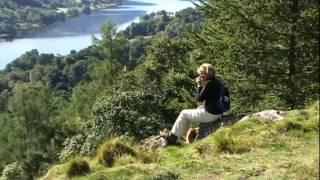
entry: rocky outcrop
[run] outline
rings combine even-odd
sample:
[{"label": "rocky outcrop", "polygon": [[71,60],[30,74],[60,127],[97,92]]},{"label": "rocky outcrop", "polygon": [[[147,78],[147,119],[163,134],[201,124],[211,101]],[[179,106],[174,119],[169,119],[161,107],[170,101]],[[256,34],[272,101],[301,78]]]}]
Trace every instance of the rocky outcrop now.
[{"label": "rocky outcrop", "polygon": [[252,118],[259,118],[269,121],[278,121],[283,119],[285,115],[285,112],[284,111],[274,110],[263,110],[265,111],[258,112],[251,115],[248,115],[242,118],[240,121],[244,121],[249,119]]},{"label": "rocky outcrop", "polygon": [[142,146],[144,150],[153,150],[166,147],[167,145],[167,140],[163,137],[160,135],[154,135],[156,136],[152,136],[142,141]]}]

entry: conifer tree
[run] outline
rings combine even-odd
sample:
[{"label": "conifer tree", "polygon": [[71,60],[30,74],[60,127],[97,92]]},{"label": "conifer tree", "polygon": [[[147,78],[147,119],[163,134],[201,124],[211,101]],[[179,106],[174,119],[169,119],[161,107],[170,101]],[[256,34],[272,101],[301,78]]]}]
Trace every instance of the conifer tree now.
[{"label": "conifer tree", "polygon": [[41,166],[40,164],[44,161],[51,161],[55,159],[57,150],[55,146],[55,137],[57,134],[58,129],[55,121],[53,121],[52,116],[55,112],[55,108],[53,104],[53,99],[48,88],[40,84],[35,84],[23,83],[15,86],[12,97],[9,102],[9,110],[12,114],[11,123],[15,125],[9,128],[11,129],[10,136],[5,144],[4,152],[10,151],[10,148],[14,147],[14,153],[16,157],[13,157],[13,160],[20,160],[20,158],[27,162],[30,173],[36,171]]},{"label": "conifer tree", "polygon": [[101,28],[101,40],[100,40],[95,37],[92,38],[93,44],[95,46],[100,47],[103,55],[106,60],[109,60],[121,62],[123,64],[125,64],[125,60],[127,59],[128,54],[129,53],[124,50],[126,48],[125,44],[127,43],[127,39],[120,33],[117,33],[117,29],[116,26],[117,25],[112,22],[108,21],[108,22],[102,25]]},{"label": "conifer tree", "polygon": [[245,0],[211,0],[207,1],[202,1],[201,7],[204,11],[207,19],[203,31],[201,35],[194,35],[196,43],[207,57],[214,59],[218,72],[231,84],[235,102],[236,100],[238,107],[248,107],[248,105],[271,96],[282,102],[284,106],[294,108],[318,97],[319,82],[319,56],[318,52],[319,24],[318,1],[310,0],[261,0],[257,1]]}]

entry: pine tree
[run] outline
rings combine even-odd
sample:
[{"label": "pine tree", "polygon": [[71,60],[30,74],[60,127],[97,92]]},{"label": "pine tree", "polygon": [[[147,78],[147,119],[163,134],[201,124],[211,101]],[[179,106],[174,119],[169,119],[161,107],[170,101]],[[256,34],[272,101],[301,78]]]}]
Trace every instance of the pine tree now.
[{"label": "pine tree", "polygon": [[108,21],[108,22],[102,25],[101,28],[101,40],[95,37],[92,37],[92,39],[94,46],[100,47],[103,55],[106,60],[110,60],[120,62],[124,65],[127,58],[128,54],[128,53],[125,48],[126,48],[125,44],[127,43],[127,39],[120,33],[117,33],[117,29],[116,26],[117,25],[112,22]]},{"label": "pine tree", "polygon": [[40,84],[21,83],[15,86],[12,97],[9,101],[9,111],[12,113],[11,122],[15,126],[10,127],[11,133],[10,131],[11,136],[7,138],[8,140],[4,142],[5,146],[3,152],[13,151],[9,149],[14,147],[14,154],[17,156],[12,158],[15,160],[23,160],[28,163],[29,172],[35,172],[40,167],[42,162],[47,161],[51,161],[55,159],[57,149],[55,139],[58,131],[57,124],[52,117],[55,112],[53,97],[48,88]]},{"label": "pine tree", "polygon": [[319,24],[318,1],[298,0],[261,0],[257,1],[245,0],[210,0],[208,1],[202,1],[201,7],[205,12],[207,18],[202,35],[194,35],[197,44],[204,54],[215,60],[217,71],[230,83],[233,93],[234,99],[237,103],[238,107],[247,107],[271,95],[283,102],[285,106],[292,108],[302,105],[310,100],[318,97],[319,81],[319,56],[318,52]]}]

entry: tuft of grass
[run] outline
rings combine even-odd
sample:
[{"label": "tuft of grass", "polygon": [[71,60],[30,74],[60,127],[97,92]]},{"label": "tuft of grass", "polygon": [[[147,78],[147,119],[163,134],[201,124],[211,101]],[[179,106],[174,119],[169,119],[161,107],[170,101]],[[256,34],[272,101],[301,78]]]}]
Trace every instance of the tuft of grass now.
[{"label": "tuft of grass", "polygon": [[145,164],[156,163],[154,162],[159,162],[161,158],[160,154],[156,151],[143,151],[142,148],[139,152],[138,157],[141,162]]},{"label": "tuft of grass", "polygon": [[279,132],[284,133],[292,131],[298,131],[302,133],[309,132],[314,132],[318,131],[319,125],[319,110],[315,109],[316,105],[312,106],[306,110],[302,110],[298,111],[297,110],[289,112],[286,118],[283,120],[275,124],[275,127]]},{"label": "tuft of grass", "polygon": [[196,146],[195,145],[195,149],[198,155],[199,154],[201,156],[212,154],[213,152],[214,147],[210,144],[209,144],[204,143],[200,144]]},{"label": "tuft of grass", "polygon": [[157,166],[156,168],[155,165],[151,164],[150,165],[138,164],[129,164],[129,165],[113,167],[111,168],[105,168],[98,171],[94,172],[89,175],[81,177],[77,177],[74,179],[81,180],[110,180],[124,180],[128,179],[133,180],[150,179],[159,171],[158,169],[162,167]]},{"label": "tuft of grass", "polygon": [[112,167],[116,161],[116,159],[122,156],[123,155],[131,155],[132,157],[136,157],[136,153],[137,154],[133,148],[125,144],[117,138],[114,138],[107,141],[103,144],[100,147],[97,154],[97,158],[99,162],[108,167]]},{"label": "tuft of grass", "polygon": [[156,175],[151,179],[153,180],[175,180],[179,179],[179,175],[169,171],[170,172],[166,172],[160,173]]},{"label": "tuft of grass", "polygon": [[290,171],[290,174],[294,174],[296,179],[312,179],[312,177],[316,177],[318,173],[315,169],[310,168],[310,167],[303,164],[293,167]]},{"label": "tuft of grass", "polygon": [[235,153],[241,153],[248,152],[257,147],[256,137],[247,137],[249,136],[243,137],[239,136],[239,137],[236,136],[231,134],[227,131],[223,131],[223,133],[220,133],[215,136],[215,142],[218,149],[218,151],[222,152]]},{"label": "tuft of grass", "polygon": [[115,163],[114,166],[122,166],[135,163],[137,162],[137,159],[134,157],[130,155],[124,155],[122,156],[115,160],[117,161]]},{"label": "tuft of grass", "polygon": [[316,117],[316,119],[319,119],[319,104],[320,104],[319,100],[317,101],[316,102],[312,104],[307,107],[307,111],[312,115],[310,116]]},{"label": "tuft of grass", "polygon": [[77,176],[84,175],[90,172],[90,167],[87,161],[83,158],[79,157],[76,157],[72,159],[67,163],[66,173],[68,177],[72,177]]},{"label": "tuft of grass", "polygon": [[[214,136],[214,142],[218,151],[220,152],[237,153],[241,153],[248,152],[260,146],[261,142],[261,137],[262,137],[261,132],[266,129],[269,125],[265,122],[263,120],[257,119],[252,119],[242,122],[240,122],[230,127],[225,127],[218,130]],[[261,136],[257,136],[259,133]]]},{"label": "tuft of grass", "polygon": [[303,126],[302,127],[302,123],[294,119],[286,119],[281,122],[283,123],[279,123],[277,127],[277,129],[281,132],[286,132],[292,130],[301,130]]}]

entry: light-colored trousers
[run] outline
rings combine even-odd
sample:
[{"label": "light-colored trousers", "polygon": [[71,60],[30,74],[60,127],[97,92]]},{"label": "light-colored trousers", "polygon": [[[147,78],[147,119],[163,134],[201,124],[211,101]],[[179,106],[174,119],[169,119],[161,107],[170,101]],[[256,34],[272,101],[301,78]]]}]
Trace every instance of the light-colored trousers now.
[{"label": "light-colored trousers", "polygon": [[188,109],[182,110],[180,114],[176,120],[170,132],[179,137],[183,137],[185,138],[188,132],[188,131],[191,127],[193,122],[204,123],[212,122],[218,120],[220,117],[221,119],[221,114],[216,115],[209,113],[203,108],[200,108],[196,109]]}]

